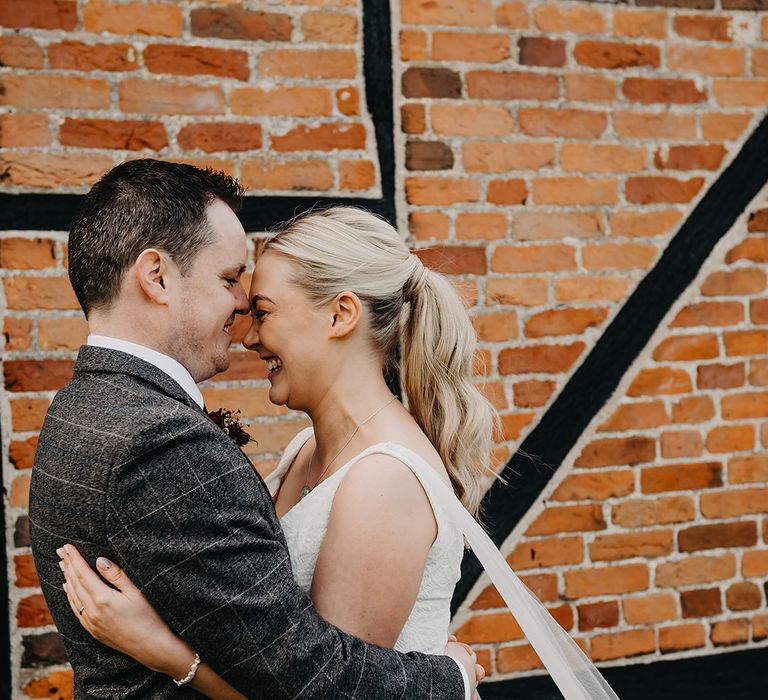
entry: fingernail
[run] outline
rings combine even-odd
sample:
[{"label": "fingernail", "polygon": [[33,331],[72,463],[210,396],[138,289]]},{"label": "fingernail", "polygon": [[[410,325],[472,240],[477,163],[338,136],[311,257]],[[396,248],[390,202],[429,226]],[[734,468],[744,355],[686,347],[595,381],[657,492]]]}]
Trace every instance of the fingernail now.
[{"label": "fingernail", "polygon": [[63,562],[61,561],[60,560],[59,565],[60,569],[63,571],[65,567]]},{"label": "fingernail", "polygon": [[56,554],[61,558],[63,558],[65,553],[63,548],[59,548],[56,550]]},{"label": "fingernail", "polygon": [[67,594],[68,592],[67,584],[65,582],[62,586],[63,589]]},{"label": "fingernail", "polygon": [[110,561],[103,557],[98,557],[96,563],[98,568],[106,571],[110,569],[112,565]]}]

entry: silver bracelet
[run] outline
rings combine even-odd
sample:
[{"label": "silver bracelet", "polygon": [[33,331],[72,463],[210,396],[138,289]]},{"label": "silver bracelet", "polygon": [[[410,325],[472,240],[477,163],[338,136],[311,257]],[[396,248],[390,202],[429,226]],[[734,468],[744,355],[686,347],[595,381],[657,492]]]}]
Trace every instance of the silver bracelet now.
[{"label": "silver bracelet", "polygon": [[200,656],[196,653],[193,661],[191,665],[188,674],[184,678],[180,680],[172,679],[174,683],[178,686],[182,686],[191,682],[195,676],[197,670],[201,662]]}]

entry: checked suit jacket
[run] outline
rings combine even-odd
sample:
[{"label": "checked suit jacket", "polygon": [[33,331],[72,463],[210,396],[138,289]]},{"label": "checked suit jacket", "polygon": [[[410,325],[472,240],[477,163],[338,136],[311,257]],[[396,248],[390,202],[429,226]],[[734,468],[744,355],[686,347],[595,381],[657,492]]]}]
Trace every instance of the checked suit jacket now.
[{"label": "checked suit jacket", "polygon": [[145,361],[115,350],[86,346],[80,349],[72,381],[55,396],[41,432],[32,475],[30,513],[32,548],[42,589],[74,670],[75,698],[191,698],[200,696],[188,687],[177,688],[170,679],[97,642],[81,626],[66,600],[56,549],[66,543],[75,545],[92,565],[102,554],[119,564],[169,624],[229,683],[250,698],[423,698],[464,698],[462,675],[452,658],[411,653],[406,655],[364,643],[322,620],[293,578],[287,546],[266,487],[246,456],[168,375]]}]

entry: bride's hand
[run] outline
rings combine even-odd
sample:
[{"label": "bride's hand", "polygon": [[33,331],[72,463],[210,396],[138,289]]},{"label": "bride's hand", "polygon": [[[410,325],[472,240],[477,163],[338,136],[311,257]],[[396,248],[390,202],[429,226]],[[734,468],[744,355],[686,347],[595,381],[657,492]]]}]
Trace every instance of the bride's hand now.
[{"label": "bride's hand", "polygon": [[105,584],[83,558],[74,546],[68,544],[56,551],[61,560],[60,565],[66,580],[64,587],[70,606],[84,628],[100,642],[130,656],[150,669],[176,677],[180,669],[188,668],[194,653],[186,643],[176,636],[122,569],[102,556],[97,561],[97,570],[114,588]]}]

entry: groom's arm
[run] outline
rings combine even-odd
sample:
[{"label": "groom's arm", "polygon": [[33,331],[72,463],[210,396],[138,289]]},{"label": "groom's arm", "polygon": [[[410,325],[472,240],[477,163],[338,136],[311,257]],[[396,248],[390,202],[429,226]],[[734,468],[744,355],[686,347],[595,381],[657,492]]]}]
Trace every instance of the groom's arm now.
[{"label": "groom's arm", "polygon": [[107,497],[107,519],[111,543],[119,563],[176,632],[186,640],[224,679],[246,695],[270,697],[335,697],[354,696],[370,698],[416,697],[465,698],[464,683],[456,662],[447,657],[400,653],[369,645],[338,630],[318,616],[309,599],[293,579],[288,552],[267,493],[244,455],[207,420],[184,412],[136,436],[134,457],[114,471]]}]

